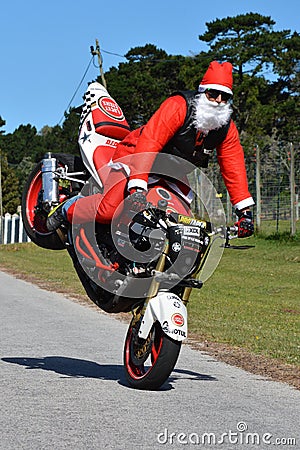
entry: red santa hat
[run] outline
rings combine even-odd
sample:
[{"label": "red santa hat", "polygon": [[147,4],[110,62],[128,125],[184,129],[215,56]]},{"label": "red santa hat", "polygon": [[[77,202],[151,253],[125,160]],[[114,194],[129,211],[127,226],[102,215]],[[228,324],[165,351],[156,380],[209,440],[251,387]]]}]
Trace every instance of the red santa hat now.
[{"label": "red santa hat", "polygon": [[232,88],[233,84],[232,69],[232,64],[228,62],[219,63],[216,61],[212,61],[209,66],[200,83],[199,88],[199,92],[204,92],[207,88],[216,89],[227,93],[233,95]]}]

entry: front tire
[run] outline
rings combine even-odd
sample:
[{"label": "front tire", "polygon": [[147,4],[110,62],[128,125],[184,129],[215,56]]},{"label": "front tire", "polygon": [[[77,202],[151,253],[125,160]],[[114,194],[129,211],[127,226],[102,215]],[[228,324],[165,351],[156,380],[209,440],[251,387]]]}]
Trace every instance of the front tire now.
[{"label": "front tire", "polygon": [[175,366],[181,349],[181,342],[172,340],[162,330],[159,322],[155,322],[146,341],[137,337],[137,329],[132,320],[129,327],[125,341],[124,352],[124,363],[127,381],[131,387],[138,389],[149,390],[158,390],[168,378]]}]

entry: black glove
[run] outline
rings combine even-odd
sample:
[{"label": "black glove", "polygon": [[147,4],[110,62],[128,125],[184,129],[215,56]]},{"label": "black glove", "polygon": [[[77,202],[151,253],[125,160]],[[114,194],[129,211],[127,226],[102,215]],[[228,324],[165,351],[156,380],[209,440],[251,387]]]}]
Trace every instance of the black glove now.
[{"label": "black glove", "polygon": [[146,195],[146,191],[142,190],[132,189],[130,191],[130,195],[126,200],[127,206],[129,210],[136,213],[141,211],[146,208],[147,202]]},{"label": "black glove", "polygon": [[242,238],[249,237],[254,234],[254,227],[252,215],[251,211],[241,211],[235,210],[239,220],[234,224],[238,227],[238,238]]}]

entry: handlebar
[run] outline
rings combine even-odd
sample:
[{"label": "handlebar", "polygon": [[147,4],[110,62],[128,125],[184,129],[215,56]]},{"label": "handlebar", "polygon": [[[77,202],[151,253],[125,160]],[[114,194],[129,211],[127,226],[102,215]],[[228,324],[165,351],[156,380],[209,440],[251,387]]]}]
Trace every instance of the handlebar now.
[{"label": "handlebar", "polygon": [[[225,246],[229,246],[229,242],[230,240],[238,238],[238,227],[234,225],[232,226],[226,226],[214,227],[211,223],[197,219],[186,216],[186,218],[191,220],[190,225],[199,226],[206,224],[206,229],[208,232],[209,228],[212,235],[217,234],[222,234],[225,240]],[[149,202],[147,202],[145,209],[150,213],[152,220],[157,223],[164,224],[166,228],[172,224],[173,220],[171,219],[171,215],[166,212],[166,208],[168,204],[166,200],[160,200],[158,207],[154,205]],[[145,215],[142,220],[148,222],[150,218],[149,215],[146,219]]]},{"label": "handlebar", "polygon": [[158,208],[149,202],[148,201],[146,208],[135,216],[135,221],[149,228],[160,226],[167,233],[169,228],[178,225],[194,227],[198,227],[200,228],[215,240],[220,237],[226,241],[220,247],[244,249],[252,247],[254,246],[231,246],[230,241],[239,237],[238,234],[238,227],[235,225],[230,226],[226,225],[219,226],[215,226],[210,222],[200,219],[175,213],[167,213],[164,208]]},{"label": "handlebar", "polygon": [[234,225],[235,226],[223,226],[215,229],[215,232],[218,233],[222,233],[226,236],[224,237],[228,236],[228,240],[237,238],[238,227]]},{"label": "handlebar", "polygon": [[228,247],[230,247],[230,243],[229,242],[230,240],[238,238],[238,227],[234,225],[235,226],[228,226],[216,228],[215,231],[217,233],[221,233],[225,239],[225,245],[224,243],[225,248]]}]

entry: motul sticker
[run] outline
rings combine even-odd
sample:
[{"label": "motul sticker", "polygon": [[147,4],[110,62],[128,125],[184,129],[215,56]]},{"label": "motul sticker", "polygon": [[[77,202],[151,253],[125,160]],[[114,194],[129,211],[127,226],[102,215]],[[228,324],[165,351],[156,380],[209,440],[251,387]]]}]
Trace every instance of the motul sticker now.
[{"label": "motul sticker", "polygon": [[103,112],[109,117],[116,120],[120,121],[124,120],[124,116],[122,111],[120,107],[118,105],[112,98],[108,97],[104,96],[106,97],[100,97],[98,101],[98,104],[102,112]]},{"label": "motul sticker", "polygon": [[177,336],[177,334],[185,338],[186,338],[186,335],[185,331],[179,329],[175,329],[171,331],[171,334],[176,334]]},{"label": "motul sticker", "polygon": [[171,319],[173,323],[177,326],[181,326],[180,327],[184,325],[184,318],[181,314],[177,313],[176,313],[172,315]]}]

